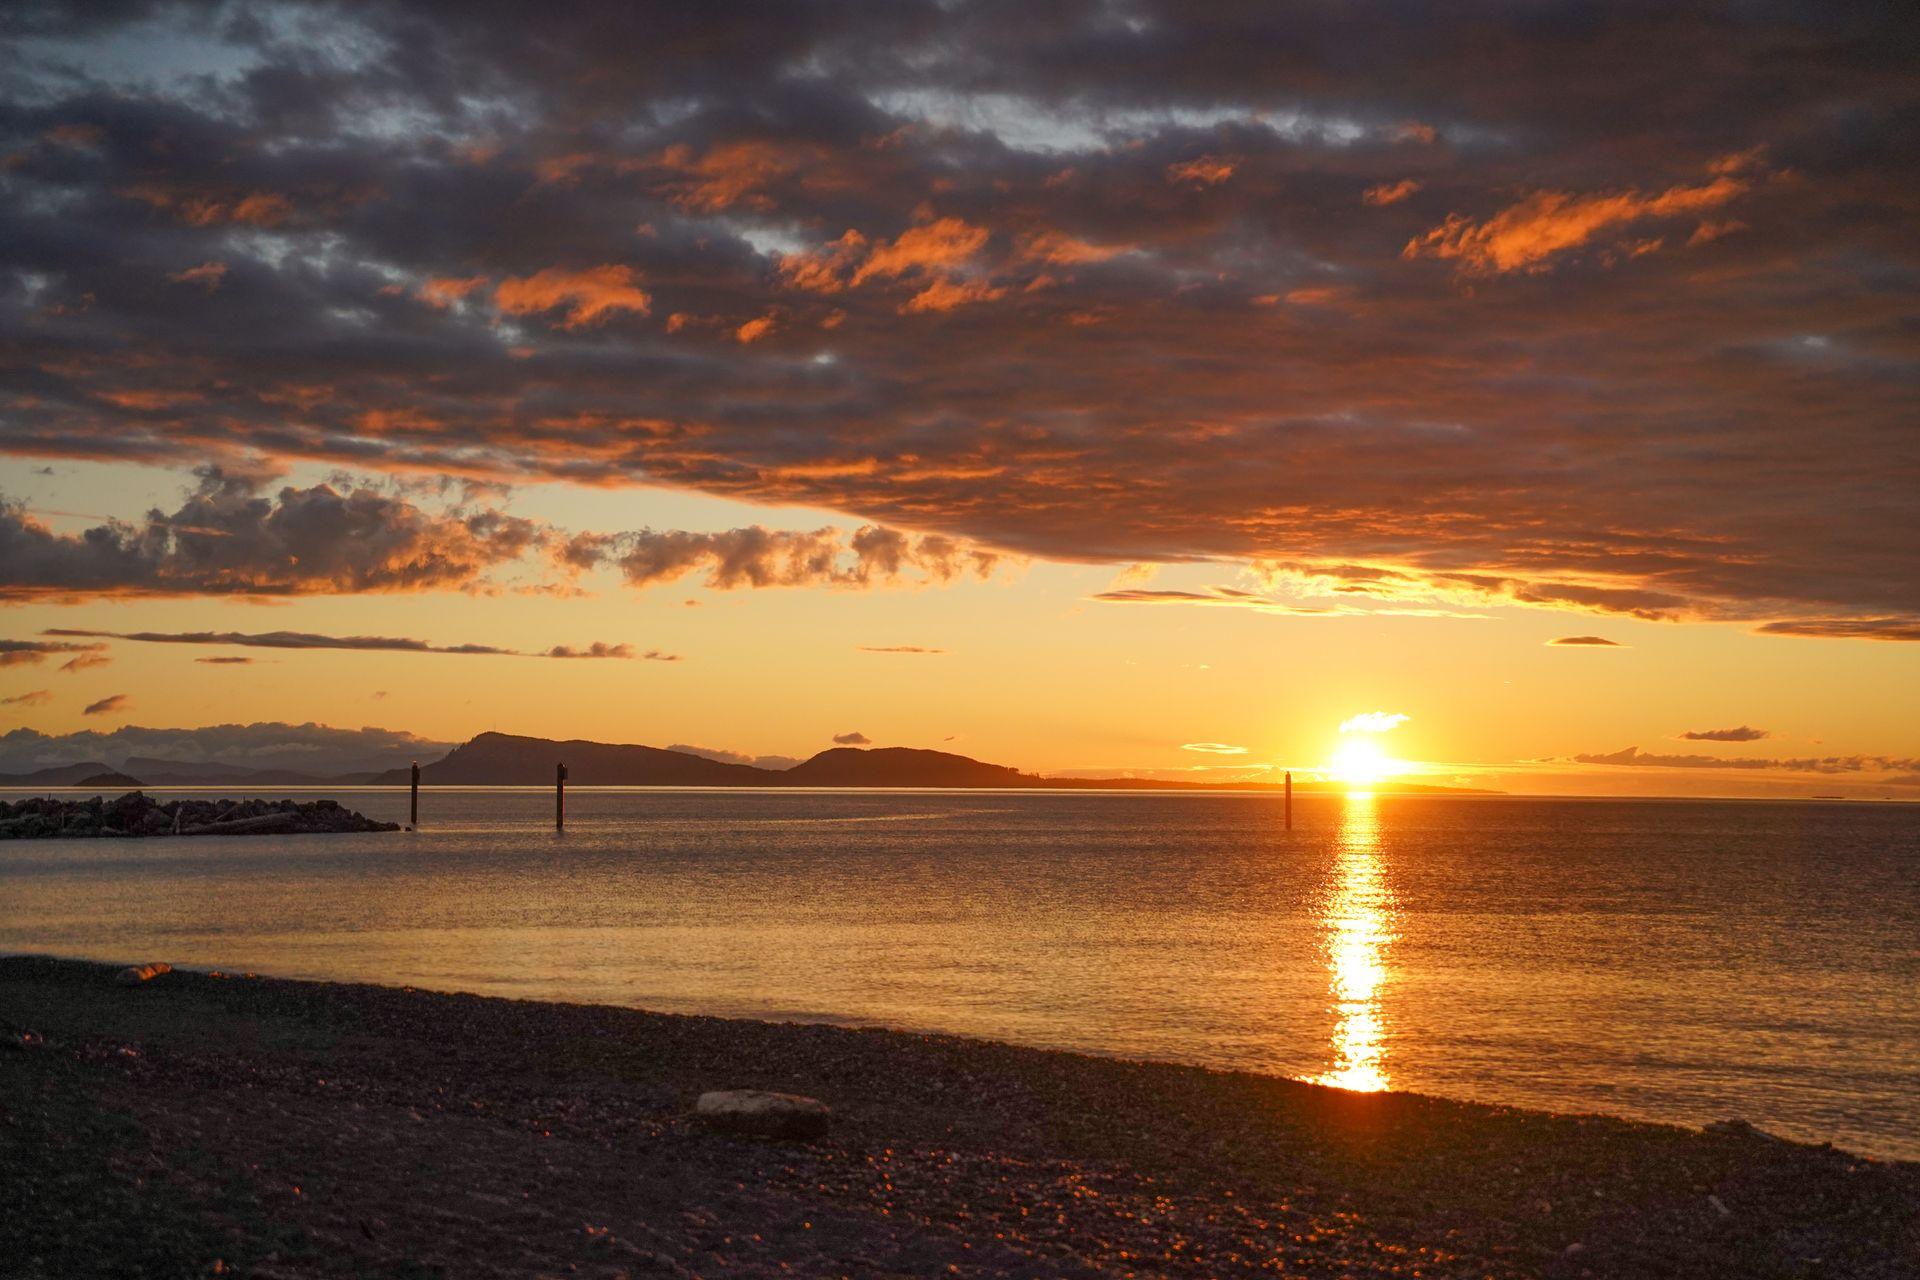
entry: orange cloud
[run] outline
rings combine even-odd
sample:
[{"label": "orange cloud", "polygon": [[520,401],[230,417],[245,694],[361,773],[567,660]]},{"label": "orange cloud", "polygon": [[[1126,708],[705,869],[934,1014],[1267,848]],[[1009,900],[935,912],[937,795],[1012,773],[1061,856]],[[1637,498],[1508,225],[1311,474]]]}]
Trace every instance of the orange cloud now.
[{"label": "orange cloud", "polygon": [[740,325],[735,332],[736,339],[743,344],[749,344],[768,334],[775,327],[775,316],[768,314],[750,320]]},{"label": "orange cloud", "polygon": [[141,185],[121,190],[121,195],[146,202],[153,207],[171,212],[178,220],[195,227],[207,227],[230,223],[240,223],[262,226],[275,226],[289,219],[294,213],[294,206],[288,197],[271,191],[237,195],[186,194],[151,185]]},{"label": "orange cloud", "polygon": [[1383,206],[1393,204],[1404,200],[1421,189],[1423,184],[1417,180],[1407,179],[1394,183],[1383,183],[1367,189],[1362,197],[1368,205]]},{"label": "orange cloud", "polygon": [[565,305],[569,308],[561,327],[570,330],[591,326],[617,310],[648,314],[652,297],[638,286],[632,268],[609,264],[573,271],[549,268],[529,277],[504,279],[495,290],[495,304],[509,314],[534,314]]},{"label": "orange cloud", "polygon": [[168,279],[175,283],[200,285],[210,292],[218,288],[228,271],[226,263],[216,260],[209,260],[198,265],[169,275]]},{"label": "orange cloud", "polygon": [[103,393],[102,398],[123,408],[145,411],[163,410],[203,401],[205,397],[197,391],[156,388],[124,388]]},{"label": "orange cloud", "polygon": [[487,283],[487,277],[483,275],[464,278],[430,278],[419,287],[417,294],[421,300],[438,309],[444,309]]},{"label": "orange cloud", "polygon": [[1701,212],[1727,203],[1748,191],[1748,182],[1724,175],[1697,186],[1676,186],[1650,197],[1633,190],[1608,195],[1580,196],[1558,191],[1539,191],[1479,224],[1462,215],[1452,214],[1440,225],[1409,241],[1401,255],[1408,260],[1424,256],[1460,260],[1464,272],[1476,274],[1548,270],[1553,256],[1586,244],[1604,231],[1644,220]]},{"label": "orange cloud", "polygon": [[986,228],[971,225],[956,217],[947,217],[906,230],[891,243],[878,242],[851,280],[857,285],[875,277],[892,278],[916,270],[955,266],[965,262],[985,246],[990,236]]},{"label": "orange cloud", "polygon": [[1346,290],[1338,287],[1330,286],[1303,286],[1289,291],[1285,296],[1285,302],[1296,305],[1326,305],[1337,301],[1346,296]]},{"label": "orange cloud", "polygon": [[[871,242],[857,230],[848,230],[840,238],[812,252],[782,256],[778,272],[788,286],[830,295],[875,279],[888,280],[918,274],[932,278],[899,310],[903,313],[950,310],[961,305],[1003,297],[1007,290],[981,281],[955,279],[949,272],[968,263],[990,241],[990,230],[955,217],[945,217],[909,228],[892,241]],[[1059,261],[1099,261],[1125,250],[1092,245],[1054,232],[1028,237],[1022,256],[1056,253]],[[825,323],[832,328],[844,317],[837,313]]]},{"label": "orange cloud", "polygon": [[1005,295],[1006,289],[979,280],[957,281],[943,277],[936,279],[899,309],[903,314],[950,311],[964,305],[995,300]]},{"label": "orange cloud", "polygon": [[256,193],[244,197],[233,206],[229,215],[230,221],[266,226],[276,225],[292,215],[294,206],[287,197],[273,193]]},{"label": "orange cloud", "polygon": [[1024,259],[1060,265],[1073,265],[1106,261],[1129,251],[1129,246],[1099,245],[1058,232],[1049,231],[1031,234],[1023,239],[1021,255]]},{"label": "orange cloud", "polygon": [[1747,228],[1747,223],[1734,219],[1719,221],[1704,221],[1699,224],[1686,242],[1687,247],[1693,247],[1711,242],[1722,237]]},{"label": "orange cloud", "polygon": [[785,284],[793,287],[821,293],[835,293],[847,288],[845,274],[852,270],[866,250],[867,240],[858,230],[849,229],[838,239],[814,252],[782,255],[778,269]]},{"label": "orange cloud", "polygon": [[749,139],[715,145],[697,159],[686,145],[671,146],[658,157],[658,164],[683,176],[671,186],[671,198],[680,206],[702,212],[717,212],[742,203],[755,208],[770,208],[772,202],[755,189],[792,172],[811,154],[768,142]]},{"label": "orange cloud", "polygon": [[1741,152],[1731,153],[1717,158],[1708,165],[1709,172],[1718,175],[1732,174],[1761,166],[1768,149],[1766,144],[1762,143]]},{"label": "orange cloud", "polygon": [[1222,157],[1207,155],[1193,160],[1169,165],[1166,170],[1167,180],[1205,186],[1217,185],[1227,181],[1235,172],[1236,166],[1234,162]]},{"label": "orange cloud", "polygon": [[599,159],[594,153],[580,152],[549,157],[539,161],[534,170],[542,183],[565,184],[576,180],[580,173],[598,163]]}]

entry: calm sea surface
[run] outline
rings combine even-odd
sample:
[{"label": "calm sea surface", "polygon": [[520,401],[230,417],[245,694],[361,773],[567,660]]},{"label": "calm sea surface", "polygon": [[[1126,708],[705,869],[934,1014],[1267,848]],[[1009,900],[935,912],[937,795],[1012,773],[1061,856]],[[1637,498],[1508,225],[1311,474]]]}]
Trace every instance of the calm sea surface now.
[{"label": "calm sea surface", "polygon": [[[568,831],[553,833],[549,792],[434,789],[423,794],[423,831],[375,836],[0,842],[0,950],[136,960],[715,1014],[876,1024],[1279,1073],[1355,1088],[1385,1088],[1697,1124],[1738,1115],[1777,1133],[1883,1156],[1920,1158],[1920,806],[1360,797],[1299,799],[1291,833],[1268,796],[942,792],[570,791]],[[330,793],[374,817],[404,820],[405,790]]]}]

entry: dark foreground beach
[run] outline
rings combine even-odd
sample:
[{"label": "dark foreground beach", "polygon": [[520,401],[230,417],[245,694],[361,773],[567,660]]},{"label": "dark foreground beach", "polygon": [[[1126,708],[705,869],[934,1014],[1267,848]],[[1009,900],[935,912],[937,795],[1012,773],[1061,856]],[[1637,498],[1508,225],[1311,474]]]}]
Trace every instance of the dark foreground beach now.
[{"label": "dark foreground beach", "polygon": [[[1558,1116],[1395,1094],[1357,1095],[1274,1078],[1036,1051],[946,1037],[658,1015],[628,1010],[178,972],[122,988],[108,966],[19,957],[0,963],[0,1276],[142,1276],[1105,1275],[1911,1277],[1920,1274],[1920,1164],[1875,1162],[1725,1126],[1706,1133],[1599,1118]],[[830,1135],[809,1143],[722,1136],[688,1119],[699,1092],[744,1086],[811,1094],[835,1109]]]}]

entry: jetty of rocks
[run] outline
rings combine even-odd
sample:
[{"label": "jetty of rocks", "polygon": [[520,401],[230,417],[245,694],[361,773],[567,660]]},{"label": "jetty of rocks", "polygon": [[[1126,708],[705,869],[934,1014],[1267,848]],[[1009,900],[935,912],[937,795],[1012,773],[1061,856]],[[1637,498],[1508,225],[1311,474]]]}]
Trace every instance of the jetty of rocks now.
[{"label": "jetty of rocks", "polygon": [[399,824],[375,821],[332,800],[310,801],[247,799],[157,801],[135,790],[110,801],[98,795],[84,801],[32,796],[12,803],[0,801],[0,839],[122,837],[379,832],[400,830]]}]

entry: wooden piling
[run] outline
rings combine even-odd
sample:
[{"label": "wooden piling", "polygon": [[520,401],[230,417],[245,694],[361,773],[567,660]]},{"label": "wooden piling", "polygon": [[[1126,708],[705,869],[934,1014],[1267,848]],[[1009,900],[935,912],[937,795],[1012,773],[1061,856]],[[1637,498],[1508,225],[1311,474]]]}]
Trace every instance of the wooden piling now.
[{"label": "wooden piling", "polygon": [[568,776],[567,768],[564,763],[558,763],[556,767],[556,778],[555,811],[556,831],[564,831],[564,802],[565,786]]},{"label": "wooden piling", "polygon": [[1287,771],[1285,775],[1285,800],[1284,804],[1285,822],[1285,829],[1291,830],[1293,825],[1293,788],[1291,772]]},{"label": "wooden piling", "polygon": [[419,794],[421,771],[417,760],[411,763],[410,806],[409,826],[417,830],[419,820]]}]

